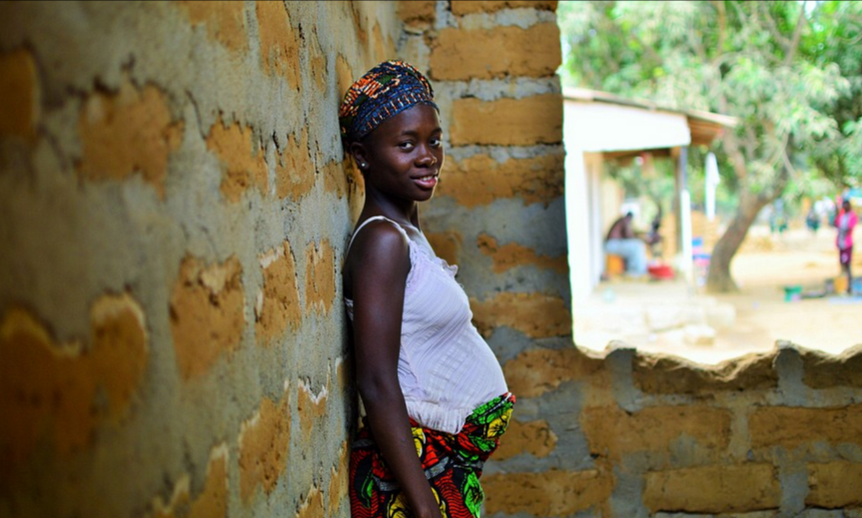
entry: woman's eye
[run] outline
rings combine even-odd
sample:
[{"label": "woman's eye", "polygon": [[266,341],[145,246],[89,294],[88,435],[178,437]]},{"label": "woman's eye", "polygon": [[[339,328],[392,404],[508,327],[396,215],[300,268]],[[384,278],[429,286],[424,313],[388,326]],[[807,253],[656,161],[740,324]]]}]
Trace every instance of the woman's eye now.
[{"label": "woman's eye", "polygon": [[431,139],[430,144],[433,147],[439,147],[443,144],[442,143],[441,139],[434,138],[436,139]]},{"label": "woman's eye", "polygon": [[402,149],[409,150],[413,148],[414,144],[411,142],[402,142],[397,145]]}]

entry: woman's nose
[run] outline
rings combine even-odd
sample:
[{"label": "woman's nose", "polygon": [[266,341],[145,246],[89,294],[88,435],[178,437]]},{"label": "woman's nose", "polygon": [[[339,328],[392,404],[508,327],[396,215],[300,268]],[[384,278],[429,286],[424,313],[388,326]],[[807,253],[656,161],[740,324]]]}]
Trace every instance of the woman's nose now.
[{"label": "woman's nose", "polygon": [[426,147],[423,154],[418,158],[417,163],[424,166],[431,166],[437,164],[437,158],[431,150]]}]

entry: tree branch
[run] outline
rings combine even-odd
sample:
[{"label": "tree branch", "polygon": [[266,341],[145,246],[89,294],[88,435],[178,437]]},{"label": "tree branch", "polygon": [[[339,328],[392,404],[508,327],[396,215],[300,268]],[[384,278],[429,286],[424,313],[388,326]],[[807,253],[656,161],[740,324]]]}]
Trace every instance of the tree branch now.
[{"label": "tree branch", "polygon": [[793,58],[801,40],[802,30],[807,22],[805,15],[805,6],[803,2],[799,15],[790,44],[785,55],[784,66],[789,66]]},{"label": "tree branch", "polygon": [[765,18],[767,22],[766,27],[779,44],[784,52],[785,56],[789,53],[791,46],[791,40],[788,39],[782,34],[768,10],[768,6],[764,3],[760,2],[756,2],[757,8],[764,7],[766,8],[766,14]]},{"label": "tree branch", "polygon": [[727,24],[726,15],[726,11],[724,3],[722,0],[718,0],[714,2],[718,12],[718,36],[716,52],[716,57],[721,55],[723,51],[726,34]]}]

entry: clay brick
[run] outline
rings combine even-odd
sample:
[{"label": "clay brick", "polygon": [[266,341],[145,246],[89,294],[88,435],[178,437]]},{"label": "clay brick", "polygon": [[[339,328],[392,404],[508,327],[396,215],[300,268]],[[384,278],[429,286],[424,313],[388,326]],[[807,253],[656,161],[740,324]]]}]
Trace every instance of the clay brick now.
[{"label": "clay brick", "polygon": [[310,243],[306,250],[306,264],[305,289],[306,313],[313,311],[323,315],[328,314],[332,307],[335,298],[336,288],[335,252],[328,240],[324,239],[318,244]]},{"label": "clay brick", "polygon": [[421,0],[403,1],[398,1],[398,6],[397,10],[399,18],[407,25],[413,27],[429,27],[433,22],[435,18],[436,4],[436,0]]},{"label": "clay brick", "polygon": [[267,166],[260,146],[256,145],[252,130],[248,125],[244,129],[238,122],[226,127],[220,118],[211,128],[206,140],[207,148],[217,156],[225,169],[223,178],[220,187],[222,194],[231,202],[239,201],[243,193],[254,184],[262,194],[267,192]]},{"label": "clay brick", "polygon": [[749,418],[749,430],[752,447],[757,448],[780,446],[787,448],[795,448],[803,444],[817,442],[825,442],[835,445],[845,443],[862,445],[862,403],[839,408],[762,407],[757,409]]},{"label": "clay brick", "polygon": [[805,500],[805,505],[820,508],[833,509],[862,506],[862,464],[843,461],[836,461],[827,463],[816,463],[808,464],[808,470],[809,492]]},{"label": "clay brick", "polygon": [[769,464],[743,464],[739,465],[722,466],[718,465],[647,473],[645,477],[645,486],[643,496],[644,505],[652,512],[723,513],[746,512],[768,509],[777,509],[780,503],[781,491],[773,466]]},{"label": "clay brick", "polygon": [[352,168],[349,163],[340,161],[330,161],[319,168],[324,180],[324,188],[325,192],[336,195],[340,199],[344,198],[349,192],[350,186],[348,175],[352,174]]},{"label": "clay brick", "polygon": [[337,462],[331,469],[329,488],[327,492],[328,498],[328,516],[333,517],[338,516],[338,512],[344,499],[348,492],[349,468],[349,454],[350,448],[346,440],[344,441],[339,450],[339,457]]},{"label": "clay brick", "polygon": [[560,32],[557,23],[540,23],[525,29],[515,26],[507,26],[473,30],[450,28],[441,30],[432,44],[429,75],[435,80],[457,80],[490,79],[509,77],[542,77],[553,76],[561,61]]},{"label": "clay brick", "polygon": [[265,493],[269,494],[275,489],[278,480],[286,470],[291,434],[290,426],[289,391],[277,402],[264,396],[257,414],[242,424],[239,439],[240,496],[244,502],[248,502],[257,487],[261,485]]},{"label": "clay brick", "polygon": [[343,98],[348,89],[353,83],[356,78],[353,69],[347,59],[340,53],[338,53],[336,59],[336,72],[338,91],[337,91],[339,100]]},{"label": "clay brick", "polygon": [[489,516],[499,512],[509,515],[521,513],[534,516],[569,516],[597,505],[608,499],[614,487],[614,481],[611,475],[594,470],[584,471],[567,471],[553,469],[539,473],[522,473],[490,474],[483,477],[482,482],[486,497],[485,508]]},{"label": "clay brick", "polygon": [[678,406],[647,407],[638,412],[628,413],[616,407],[587,407],[581,414],[581,427],[587,439],[591,453],[619,461],[627,455],[634,453],[649,453],[653,465],[663,465],[669,462],[671,445],[683,436],[695,440],[700,450],[717,459],[729,446],[731,431],[731,413],[727,410],[703,406]]},{"label": "clay brick", "polygon": [[296,518],[324,518],[325,514],[323,499],[323,495],[317,487],[313,486],[307,491],[306,496],[295,515]]},{"label": "clay brick", "polygon": [[226,518],[228,514],[228,475],[227,470],[228,452],[226,444],[213,451],[207,469],[206,479],[203,490],[192,504],[188,518]]},{"label": "clay brick", "polygon": [[243,51],[248,49],[248,35],[244,24],[245,16],[245,10],[244,3],[232,1],[190,0],[181,0],[173,3],[184,10],[192,24],[201,24],[205,26],[208,37],[218,41],[229,49]]},{"label": "clay brick", "polygon": [[533,338],[540,338],[570,335],[572,327],[571,312],[561,297],[536,293],[526,293],[504,292],[484,301],[471,300],[475,325],[484,336],[490,336],[493,328],[505,325],[520,331]]},{"label": "clay brick", "polygon": [[278,75],[284,77],[290,86],[299,91],[301,85],[300,66],[300,39],[294,30],[284,2],[256,2],[255,6],[259,33],[260,50],[266,72],[271,75]]},{"label": "clay brick", "polygon": [[182,517],[195,518],[218,518],[227,516],[228,498],[228,482],[227,473],[228,451],[227,446],[223,444],[212,450],[207,467],[203,490],[191,504],[189,491],[190,481],[188,475],[183,475],[174,485],[172,496],[166,504],[159,496],[153,498],[152,513],[146,516],[150,518],[178,518]]},{"label": "clay brick", "polygon": [[463,240],[463,238],[459,232],[453,230],[448,232],[436,233],[426,233],[426,237],[437,255],[451,265],[457,265],[459,261],[460,252]]},{"label": "clay brick", "polygon": [[591,358],[573,348],[559,349],[536,348],[524,351],[504,365],[504,373],[510,390],[519,397],[536,397],[558,388],[561,383],[583,379],[601,371],[604,361]]},{"label": "clay brick", "polygon": [[322,49],[316,27],[312,29],[313,37],[309,48],[310,70],[311,74],[314,79],[318,91],[325,91],[327,84],[327,57]]},{"label": "clay brick", "polygon": [[452,122],[450,130],[450,139],[453,146],[474,144],[483,145],[517,145],[526,146],[538,144],[553,144],[562,142],[562,97],[558,94],[543,94],[519,99],[507,98],[491,101],[484,101],[474,98],[456,99],[452,105]]},{"label": "clay brick", "polygon": [[376,21],[372,30],[372,47],[374,51],[374,56],[391,56],[394,51],[394,43],[391,38],[385,38],[382,33],[381,27],[379,21]]},{"label": "clay brick", "polygon": [[501,163],[487,155],[479,154],[458,162],[450,161],[444,170],[437,192],[438,196],[450,196],[463,206],[470,207],[489,204],[500,198],[521,198],[526,205],[540,202],[546,204],[564,195],[564,157],[560,155],[546,155],[522,159],[511,158]]},{"label": "clay brick", "polygon": [[289,243],[285,241],[281,246],[260,256],[260,263],[263,270],[263,284],[262,291],[258,294],[255,309],[255,330],[259,343],[266,345],[282,335],[290,328],[296,329],[300,324],[302,315],[297,284],[295,262]]},{"label": "clay brick", "polygon": [[40,93],[35,64],[31,53],[23,49],[6,54],[0,54],[0,111],[3,115],[0,119],[0,137],[19,137],[27,139],[35,138],[36,131],[36,124],[40,116]]},{"label": "clay brick", "polygon": [[541,10],[555,11],[557,7],[558,2],[554,0],[454,0],[450,1],[452,13],[459,16],[467,14],[479,13],[483,12],[490,13],[505,9],[531,8]]},{"label": "clay brick", "polygon": [[725,362],[714,367],[701,366],[670,356],[637,354],[633,369],[633,376],[636,386],[641,390],[648,393],[669,394],[690,394],[709,397],[720,391],[741,391],[762,390],[776,388],[778,383],[777,373],[772,366],[774,353],[768,354],[752,354]]},{"label": "clay brick", "polygon": [[188,474],[183,474],[174,485],[171,496],[166,503],[160,495],[155,496],[150,507],[152,511],[144,516],[147,518],[175,518],[179,515],[184,514],[177,510],[187,508],[190,499],[189,488],[190,483]]},{"label": "clay brick", "polygon": [[78,130],[84,154],[76,166],[79,177],[90,181],[123,180],[139,172],[146,183],[152,184],[161,198],[165,195],[164,181],[170,153],[178,148],[181,142],[183,122],[172,122],[165,93],[153,86],[146,86],[140,91],[128,82],[123,82],[117,94],[93,94],[86,101],[79,117]]},{"label": "clay brick", "polygon": [[134,299],[127,294],[117,295],[104,295],[95,301],[91,309],[93,353],[90,357],[90,370],[103,390],[107,400],[106,416],[117,422],[123,417],[130,404],[147,367],[148,353],[146,329],[144,315],[141,308]]},{"label": "clay brick", "polygon": [[[306,443],[310,440],[315,423],[325,416],[326,412],[326,404],[329,392],[327,387],[323,387],[317,395],[314,395],[311,390],[304,382],[300,381],[298,388],[298,396],[297,409],[300,419],[300,428],[303,434],[303,439]],[[312,445],[306,444],[310,447]]]},{"label": "clay brick", "polygon": [[242,269],[238,260],[233,256],[223,263],[206,266],[196,258],[187,255],[181,264],[178,278],[174,285],[170,303],[170,322],[177,364],[182,378],[188,380],[205,374],[222,355],[230,353],[238,348],[245,323],[243,287],[241,281]]},{"label": "clay brick", "polygon": [[819,389],[835,387],[862,387],[862,344],[850,348],[835,356],[817,351],[798,349],[803,360],[804,370],[803,382],[810,388]]},{"label": "clay brick", "polygon": [[539,254],[534,250],[515,243],[508,243],[500,247],[495,237],[485,234],[480,234],[477,239],[477,244],[480,252],[492,258],[493,262],[492,270],[496,273],[502,273],[519,266],[533,265],[541,269],[547,269],[566,274],[568,270],[568,259],[566,255],[554,257]]},{"label": "clay brick", "polygon": [[0,412],[6,425],[0,427],[0,462],[4,467],[0,472],[0,490],[13,480],[17,469],[25,463],[40,440],[47,437],[60,455],[67,455],[90,445],[95,428],[105,422],[119,422],[125,418],[146,370],[149,357],[145,320],[141,308],[129,295],[105,295],[96,300],[91,309],[92,347],[85,349],[80,342],[58,343],[51,335],[46,325],[30,312],[19,308],[11,308],[0,322]]},{"label": "clay brick", "polygon": [[310,192],[315,182],[315,168],[309,145],[307,128],[303,127],[299,136],[293,135],[288,135],[284,151],[278,153],[278,162],[276,166],[276,194],[281,200],[288,196],[297,199]]},{"label": "clay brick", "polygon": [[543,420],[523,422],[513,419],[509,423],[508,429],[501,440],[499,448],[494,453],[494,460],[504,460],[522,453],[528,453],[538,458],[546,457],[556,448],[557,436],[550,428],[547,421]]}]

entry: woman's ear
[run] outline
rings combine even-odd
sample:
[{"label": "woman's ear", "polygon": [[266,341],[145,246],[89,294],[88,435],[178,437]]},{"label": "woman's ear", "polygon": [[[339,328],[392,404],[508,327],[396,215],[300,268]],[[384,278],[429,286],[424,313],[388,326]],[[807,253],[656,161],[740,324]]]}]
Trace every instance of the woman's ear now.
[{"label": "woman's ear", "polygon": [[363,144],[359,142],[352,142],[349,146],[349,152],[362,172],[366,171],[369,163],[367,150]]}]

